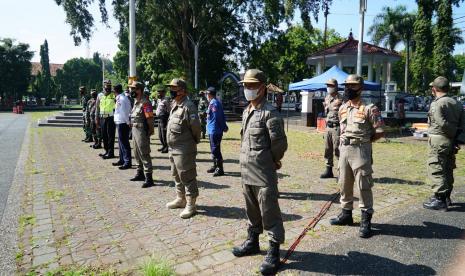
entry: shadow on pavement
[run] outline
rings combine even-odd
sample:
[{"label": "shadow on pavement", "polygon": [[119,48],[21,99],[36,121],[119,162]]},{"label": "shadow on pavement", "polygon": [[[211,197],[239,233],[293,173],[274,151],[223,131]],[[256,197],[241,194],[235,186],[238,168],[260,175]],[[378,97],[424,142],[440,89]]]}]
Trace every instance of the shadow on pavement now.
[{"label": "shadow on pavement", "polygon": [[375,178],[373,179],[375,183],[382,184],[398,184],[417,185],[423,185],[426,183],[422,181],[413,181],[402,179],[387,177],[382,177],[380,178]]},{"label": "shadow on pavement", "polygon": [[241,177],[241,173],[239,172],[229,172],[225,171],[225,176],[237,177]]},{"label": "shadow on pavement", "polygon": [[448,211],[451,212],[465,212],[465,203],[453,203],[449,206]]},{"label": "shadow on pavement", "polygon": [[383,224],[373,224],[373,231],[374,235],[385,235],[403,237],[409,238],[430,239],[462,239],[464,234],[465,234],[465,230],[457,227],[448,225],[440,224],[432,222],[424,221],[423,226],[417,225],[405,225]]},{"label": "shadow on pavement", "polygon": [[171,170],[171,166],[153,166],[153,169],[154,171],[159,170]]},{"label": "shadow on pavement", "polygon": [[283,199],[302,200],[324,201],[326,201],[331,200],[334,195],[335,194],[327,194],[311,193],[295,192],[297,193],[289,192],[279,192],[279,198]]},{"label": "shadow on pavement", "polygon": [[198,186],[199,188],[212,189],[226,189],[231,187],[228,185],[221,184],[217,184],[209,182],[202,181],[198,181]]},{"label": "shadow on pavement", "polygon": [[[224,162],[222,163],[230,163],[239,164],[239,160],[237,159],[226,159],[222,161]],[[213,160],[211,159],[196,159],[196,162],[213,162]]]},{"label": "shadow on pavement", "polygon": [[[430,267],[423,265],[415,264],[407,265],[391,259],[375,255],[353,251],[349,251],[346,255],[332,255],[317,253],[296,251],[290,258],[291,262],[281,267],[280,271],[288,269],[292,269],[309,272],[338,275],[435,275],[437,272]],[[285,256],[285,251],[281,250],[281,256]]]},{"label": "shadow on pavement", "polygon": [[[198,214],[207,216],[212,217],[222,218],[235,219],[246,219],[247,217],[244,208],[233,207],[219,206],[212,206],[201,205],[197,206]],[[293,221],[302,219],[303,218],[299,215],[282,213],[283,221]]]}]

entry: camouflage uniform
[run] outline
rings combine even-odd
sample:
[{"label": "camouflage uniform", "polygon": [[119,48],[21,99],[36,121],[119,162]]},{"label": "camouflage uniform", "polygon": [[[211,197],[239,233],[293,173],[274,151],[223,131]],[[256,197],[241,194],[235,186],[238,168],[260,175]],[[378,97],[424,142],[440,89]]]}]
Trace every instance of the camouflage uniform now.
[{"label": "camouflage uniform", "polygon": [[204,95],[202,94],[200,97],[198,107],[198,114],[200,119],[201,127],[202,138],[206,139],[205,138],[206,130],[206,126],[207,112],[209,104]]}]

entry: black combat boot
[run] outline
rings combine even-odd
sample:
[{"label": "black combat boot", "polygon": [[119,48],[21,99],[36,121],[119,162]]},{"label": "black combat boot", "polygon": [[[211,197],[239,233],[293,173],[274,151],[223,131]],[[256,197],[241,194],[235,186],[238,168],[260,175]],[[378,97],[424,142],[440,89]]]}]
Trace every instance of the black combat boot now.
[{"label": "black combat boot", "polygon": [[234,256],[239,257],[248,256],[260,253],[259,240],[259,234],[251,231],[252,230],[248,230],[248,238],[243,242],[241,246],[233,248],[232,252]]},{"label": "black combat boot", "polygon": [[333,225],[352,225],[353,223],[352,210],[342,209],[341,213],[335,218],[330,219],[330,224]]},{"label": "black combat boot", "polygon": [[216,159],[213,159],[213,166],[208,169],[207,172],[208,173],[214,173],[216,171],[217,167],[217,163]]},{"label": "black combat boot", "polygon": [[368,238],[372,236],[371,224],[372,214],[367,212],[367,211],[362,210],[361,213],[361,219],[359,233],[359,237],[364,238]]},{"label": "black combat boot", "polygon": [[327,166],[325,172],[322,174],[320,176],[321,179],[330,178],[334,178],[333,171],[332,173],[332,168],[333,167]]},{"label": "black combat boot", "polygon": [[142,188],[146,188],[154,186],[153,178],[152,177],[152,173],[146,173],[145,176],[145,181],[142,186]]},{"label": "black combat boot", "polygon": [[280,258],[279,251],[280,247],[279,243],[278,243],[271,241],[269,243],[269,248],[266,255],[264,260],[260,267],[260,272],[264,275],[275,275],[279,268],[280,262]]},{"label": "black combat boot", "polygon": [[217,162],[217,167],[215,171],[214,172],[213,176],[215,177],[222,176],[224,175],[223,164],[223,160]]},{"label": "black combat boot", "polygon": [[453,204],[450,197],[451,196],[451,192],[453,191],[449,190],[451,191],[446,192],[446,201],[447,207],[452,206]]},{"label": "black combat boot", "polygon": [[143,171],[139,170],[138,169],[135,177],[130,179],[130,181],[144,181],[145,179],[145,177]]},{"label": "black combat boot", "polygon": [[423,203],[423,207],[427,209],[433,210],[437,210],[446,211],[448,210],[448,204],[447,206],[446,196],[435,195],[434,197],[430,198],[428,202]]}]

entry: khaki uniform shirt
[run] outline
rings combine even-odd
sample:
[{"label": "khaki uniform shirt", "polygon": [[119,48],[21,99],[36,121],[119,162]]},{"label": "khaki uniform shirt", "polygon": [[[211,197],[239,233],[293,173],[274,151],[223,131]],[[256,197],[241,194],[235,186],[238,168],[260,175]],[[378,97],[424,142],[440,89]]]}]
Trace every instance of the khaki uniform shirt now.
[{"label": "khaki uniform shirt", "polygon": [[133,127],[138,128],[144,128],[144,124],[148,124],[147,119],[145,113],[148,113],[153,112],[151,104],[149,100],[144,97],[142,97],[140,101],[136,100],[132,109],[130,117],[131,117],[131,122]]},{"label": "khaki uniform shirt", "polygon": [[195,153],[197,150],[197,144],[200,142],[201,130],[200,122],[196,106],[186,97],[179,104],[173,101],[167,128],[167,142],[172,154],[178,154]]},{"label": "khaki uniform shirt", "polygon": [[353,106],[349,101],[343,104],[342,104],[339,110],[339,114],[341,130],[341,140],[342,142],[350,140],[350,143],[364,143],[371,142],[375,133],[380,133],[384,132],[382,128],[384,124],[381,114],[378,108],[374,104],[365,105],[363,101],[361,101],[359,106]]},{"label": "khaki uniform shirt", "polygon": [[[463,142],[465,141],[465,113],[462,104],[456,100],[450,97],[446,96],[441,96],[443,97],[436,98],[431,104],[428,114],[428,122],[429,126],[428,130],[428,134],[433,135],[439,135],[444,136],[450,139],[457,139]],[[460,133],[458,137],[456,137],[458,131]]]},{"label": "khaki uniform shirt", "polygon": [[326,121],[329,122],[338,123],[339,121],[339,117],[338,113],[339,109],[342,104],[342,96],[338,93],[334,96],[332,96],[329,92],[328,94],[325,98],[324,102],[324,106],[326,115]]},{"label": "khaki uniform shirt", "polygon": [[250,105],[245,109],[242,118],[240,159],[242,184],[248,185],[265,186],[276,185],[278,184],[276,163],[282,159],[288,146],[287,139],[284,129],[284,122],[275,108],[265,100],[256,107]]}]

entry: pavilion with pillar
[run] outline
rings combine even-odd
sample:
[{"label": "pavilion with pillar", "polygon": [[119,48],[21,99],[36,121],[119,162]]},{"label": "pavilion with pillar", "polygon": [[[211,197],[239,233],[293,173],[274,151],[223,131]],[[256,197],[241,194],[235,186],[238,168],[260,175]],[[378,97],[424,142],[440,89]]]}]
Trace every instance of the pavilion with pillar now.
[{"label": "pavilion with pillar", "polygon": [[[334,65],[336,65],[344,71],[351,74],[356,72],[357,60],[358,41],[353,38],[352,32],[350,32],[348,39],[344,41],[317,52],[308,57],[306,62],[308,66],[314,66],[316,71],[316,75],[319,75]],[[387,83],[391,81],[392,64],[401,58],[397,52],[368,43],[364,42],[363,44],[362,59],[362,74],[366,81],[367,80],[381,84],[382,90]]]},{"label": "pavilion with pillar", "polygon": [[[394,111],[393,107],[397,91],[396,84],[391,82],[392,68],[392,64],[402,58],[397,52],[368,43],[364,42],[362,49],[362,76],[368,81],[380,84],[382,91],[364,91],[363,95],[370,97],[374,97],[380,100],[384,91],[385,99],[385,112],[389,113]],[[352,74],[356,73],[358,45],[359,41],[354,39],[351,31],[346,41],[344,41],[312,54],[306,60],[307,66],[315,68],[315,76],[320,75],[335,65],[347,73]],[[316,99],[314,93],[306,91],[301,91],[302,100],[302,111],[301,109],[302,124],[308,126],[316,126],[317,116],[322,109],[322,99]]]}]

